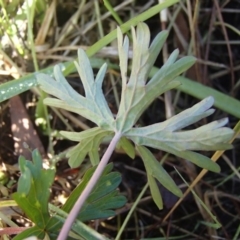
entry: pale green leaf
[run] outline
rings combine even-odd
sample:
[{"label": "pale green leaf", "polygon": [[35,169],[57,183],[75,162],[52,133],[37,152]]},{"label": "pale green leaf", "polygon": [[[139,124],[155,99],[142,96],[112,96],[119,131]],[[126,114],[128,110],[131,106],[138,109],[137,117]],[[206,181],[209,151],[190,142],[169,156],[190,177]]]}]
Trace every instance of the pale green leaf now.
[{"label": "pale green leaf", "polygon": [[101,86],[106,70],[106,64],[101,67],[98,74],[97,73],[96,81],[94,81],[92,70],[90,63],[86,55],[83,50],[79,50],[79,64],[80,65],[76,64],[78,70],[85,89],[86,97],[84,97],[77,93],[69,84],[63,75],[59,66],[54,66],[54,76],[56,80],[45,74],[41,73],[36,74],[37,81],[40,85],[41,89],[50,94],[62,100],[60,100],[49,98],[43,102],[51,106],[60,107],[73,111],[79,114],[95,123],[99,126],[103,126],[107,127],[111,126],[114,119],[104,97]]},{"label": "pale green leaf", "polygon": [[[156,58],[162,47],[167,35],[167,32],[161,32],[156,38],[159,42],[159,44],[153,43],[149,49],[150,34],[147,25],[142,23],[137,26],[136,32],[133,28],[132,30],[133,42],[133,61],[131,74],[128,83],[126,80],[126,65],[121,73],[124,79],[122,90],[121,101],[116,121],[117,129],[122,132],[129,130],[136,122],[145,109],[151,104],[154,99],[164,92],[174,87],[178,86],[179,82],[172,82],[176,77],[190,67],[195,62],[195,58],[191,57],[186,57],[179,60],[175,63],[178,55],[178,50],[174,51],[166,63],[152,79],[146,84],[150,70]],[[119,41],[120,55],[120,62],[122,66],[127,54],[124,50],[127,51],[128,48],[122,46],[122,36]]]},{"label": "pale green leaf", "polygon": [[148,77],[148,69],[149,71],[148,59],[150,58],[149,54],[150,32],[148,26],[145,24],[138,24],[136,30],[132,27],[133,49],[133,56],[134,56],[132,61],[131,74],[127,85],[128,85],[129,88],[141,87],[145,86],[145,83]]},{"label": "pale green leaf", "polygon": [[168,145],[163,142],[162,141],[160,146],[160,144],[156,142],[156,144],[148,144],[148,142],[145,146],[153,147],[157,149],[162,150],[189,161],[193,163],[202,168],[207,169],[214,172],[220,172],[220,168],[218,164],[207,157],[201,154],[195,152],[189,151],[181,151],[177,150],[171,146]]},{"label": "pale green leaf", "polygon": [[[156,35],[156,36],[153,40],[150,46],[149,51],[149,56],[150,56],[148,60],[148,64],[149,66],[153,66],[156,60],[159,55],[159,48],[161,51],[163,44],[164,46],[164,42],[165,43],[168,36],[168,31],[164,30],[162,31]],[[148,78],[149,76],[150,70],[153,68],[149,67],[149,73],[147,73]]]},{"label": "pale green leaf", "polygon": [[207,169],[213,172],[220,172],[220,168],[218,164],[217,163],[213,161],[209,158],[201,154],[195,152],[189,151],[172,151],[173,154],[191,162],[198,166],[202,168]]},{"label": "pale green leaf", "polygon": [[[46,74],[38,73],[36,76],[37,80],[40,85],[42,90],[58,98],[59,99],[50,98],[44,99],[44,103],[48,105],[57,107],[61,107],[65,109],[69,109],[73,108],[76,113],[80,114],[90,120],[94,122],[94,121],[99,119],[99,117],[96,113],[93,102],[90,100],[86,99],[82,96],[77,93],[64,79],[64,77],[60,78],[63,82],[56,81]],[[57,76],[60,75],[58,66],[54,66],[54,74],[58,73]]]},{"label": "pale green leaf", "polygon": [[207,116],[213,112],[213,110],[209,109],[213,103],[213,99],[210,97],[177,115],[161,123],[157,123],[146,127],[134,128],[125,133],[127,137],[137,144],[159,149],[165,151],[193,162],[197,165],[206,169],[217,172],[220,170],[218,165],[210,160],[210,159],[199,154],[188,151],[186,150],[208,150],[210,151],[230,149],[232,147],[228,142],[232,137],[234,132],[230,128],[222,127],[228,123],[227,119],[218,120],[193,130],[190,130],[174,132],[175,131],[194,123],[202,118]]},{"label": "pale green leaf", "polygon": [[122,88],[125,88],[127,83],[127,79],[128,63],[128,58],[129,44],[129,40],[126,36],[123,41],[123,35],[120,28],[119,27],[117,28],[118,44],[119,62],[120,67],[121,71],[122,84]]},{"label": "pale green leaf", "polygon": [[209,151],[224,150],[231,149],[231,145],[227,142],[232,138],[233,134],[232,130],[228,128],[212,129],[205,131],[200,128],[193,130],[184,131],[180,132],[160,131],[154,131],[154,126],[151,125],[152,133],[146,135],[144,129],[140,128],[135,128],[129,131],[129,138],[133,140],[136,144],[145,145],[156,148],[156,146],[161,145],[163,143],[179,151],[192,150],[205,150]]},{"label": "pale green leaf", "polygon": [[200,102],[196,104],[192,107],[185,110],[178,114],[163,122],[159,124],[157,130],[163,130],[174,131],[179,130],[196,122],[212,114],[215,110],[209,108],[213,106],[214,101],[213,97],[209,96]]},{"label": "pale green leaf", "polygon": [[164,64],[162,68],[163,70],[167,69],[173,65],[176,61],[178,57],[179,53],[179,50],[177,49],[175,49],[170,55],[167,60]]},{"label": "pale green leaf", "polygon": [[90,160],[92,166],[94,166],[98,165],[100,160],[99,153],[99,149],[95,149],[97,148],[93,149],[90,151],[88,153]]},{"label": "pale green leaf", "polygon": [[[196,61],[194,57],[193,57],[187,56],[189,57],[184,57],[170,65],[167,61],[152,78],[148,83],[146,87],[146,91],[145,98],[151,103],[155,98],[161,94],[166,91],[165,86],[167,85],[178,76],[182,73],[184,72],[192,66],[195,62]],[[175,55],[175,53],[172,54]],[[175,57],[176,56],[172,57],[175,58]]]},{"label": "pale green leaf", "polygon": [[86,155],[89,155],[91,162],[93,166],[98,164],[99,162],[99,146],[101,143],[104,137],[108,136],[112,134],[110,131],[104,130],[98,127],[94,127],[96,128],[89,129],[79,133],[62,131],[59,133],[65,137],[71,139],[69,140],[77,141],[81,142],[74,147],[67,153],[67,157],[69,157],[69,165],[74,168],[74,167],[78,167],[83,161],[85,159]]},{"label": "pale green leaf", "polygon": [[64,131],[60,131],[60,134],[65,137],[69,139],[70,140],[79,142],[90,137],[95,137],[93,136],[98,135],[107,132],[107,131],[102,129],[98,127],[93,127],[95,128],[88,129],[84,131],[80,132],[74,132]]},{"label": "pale green leaf", "polygon": [[78,63],[75,62],[75,64],[84,87],[86,98],[92,100],[92,101],[95,106],[95,110],[99,116],[103,119],[105,119],[105,122],[112,123],[113,119],[113,116],[109,108],[103,93],[102,90],[102,84],[107,68],[107,64],[105,63],[100,69],[96,77],[96,79],[94,82],[94,78],[92,68],[89,60],[84,50],[80,49],[78,51]]},{"label": "pale green leaf", "polygon": [[93,112],[91,112],[87,109],[81,106],[82,105],[77,105],[75,104],[70,106],[69,104],[61,100],[54,98],[47,98],[49,97],[45,98],[43,102],[47,105],[54,107],[61,108],[70,111],[80,114],[81,112],[81,116],[87,116],[88,119],[94,121],[95,121],[94,119],[98,118],[98,115]]},{"label": "pale green leaf", "polygon": [[45,102],[49,105],[62,108],[77,113],[95,123],[99,127],[79,133],[70,133],[62,132],[65,137],[80,143],[69,151],[70,165],[73,167],[79,166],[88,154],[93,165],[99,163],[99,146],[105,137],[113,135],[113,132],[121,134],[122,138],[119,144],[126,152],[129,156],[134,157],[135,153],[131,141],[136,145],[139,152],[143,159],[149,179],[150,188],[154,196],[154,201],[161,207],[161,196],[156,191],[157,186],[155,180],[156,179],[176,195],[180,196],[181,192],[159,163],[145,146],[154,148],[165,151],[190,161],[201,167],[217,172],[220,170],[219,166],[208,158],[198,153],[192,152],[192,150],[207,150],[211,151],[228,149],[232,147],[228,142],[233,135],[233,131],[223,126],[227,123],[226,119],[213,122],[193,130],[184,130],[184,128],[212,114],[214,111],[211,107],[214,101],[212,97],[208,97],[201,102],[177,115],[163,122],[154,124],[150,126],[133,128],[140,116],[159,95],[171,89],[179,86],[178,76],[184,72],[193,65],[195,61],[195,57],[185,57],[178,59],[179,51],[175,49],[163,66],[148,80],[150,71],[167,37],[168,33],[164,31],[158,34],[150,45],[150,31],[146,24],[140,22],[136,29],[132,28],[133,50],[133,58],[130,76],[128,78],[128,59],[129,41],[127,36],[124,38],[119,28],[117,31],[120,66],[122,81],[122,89],[120,106],[116,117],[114,118],[108,106],[102,90],[102,84],[107,67],[104,63],[98,72],[95,79],[88,57],[83,50],[78,50],[78,62],[76,66],[85,90],[85,97],[81,96],[74,90],[71,87],[63,76],[59,68],[54,68],[54,74],[56,81],[42,74],[38,75],[38,80],[43,90],[59,99],[46,99]]}]

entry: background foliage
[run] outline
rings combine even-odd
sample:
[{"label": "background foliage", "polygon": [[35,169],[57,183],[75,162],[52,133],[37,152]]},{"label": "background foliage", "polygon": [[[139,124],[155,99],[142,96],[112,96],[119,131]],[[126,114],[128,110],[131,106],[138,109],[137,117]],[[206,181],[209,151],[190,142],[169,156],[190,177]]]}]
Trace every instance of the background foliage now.
[{"label": "background foliage", "polygon": [[[100,2],[88,1],[62,3],[35,1],[33,5],[15,1],[8,3],[1,1],[1,81],[6,83],[1,88],[1,99],[5,100],[9,97],[33,87],[36,83],[32,75],[24,74],[40,69],[47,73],[52,73],[52,66],[59,62],[63,62],[60,67],[68,74],[74,71],[73,61],[76,57],[76,50],[80,47],[94,45],[87,50],[87,54],[91,56],[99,50],[97,58],[91,59],[91,65],[98,70],[107,57],[109,69],[103,88],[106,94],[108,105],[115,114],[119,101],[119,76],[116,71],[118,66],[114,44],[102,50],[100,50],[116,37],[116,31],[104,38],[103,36],[111,31],[111,27],[109,23],[113,21],[105,7]],[[213,116],[202,121],[194,127],[228,115],[230,119],[229,126],[234,127],[240,115],[238,82],[239,76],[239,67],[238,48],[236,44],[239,34],[237,30],[237,24],[239,16],[236,11],[239,7],[236,1],[225,2],[211,1],[182,1],[169,10],[169,21],[166,25],[171,30],[167,45],[169,52],[178,47],[181,55],[192,55],[198,58],[197,64],[183,77],[178,78],[183,83],[177,88],[183,92],[173,91],[170,106],[177,113],[194,105],[197,101],[195,97],[201,99],[209,95],[214,96],[217,109]],[[238,165],[235,160],[239,156],[237,140],[234,144],[236,150],[222,155],[220,163],[222,170],[221,175],[209,174],[202,179],[201,183],[195,184],[194,189],[208,208],[214,212],[219,220],[223,224],[223,228],[217,230],[213,228],[206,212],[198,203],[196,198],[189,197],[185,199],[172,217],[172,221],[167,220],[159,226],[160,220],[159,216],[164,217],[175,202],[174,198],[167,192],[163,192],[163,202],[167,208],[161,212],[156,212],[153,202],[143,203],[150,200],[148,191],[142,200],[136,200],[141,202],[125,230],[124,238],[146,237],[173,236],[184,239],[191,237],[199,239],[204,239],[214,235],[231,239],[237,239],[239,235],[238,219],[235,207],[238,203]],[[57,165],[57,179],[53,185],[53,194],[52,201],[60,201],[63,192],[67,195],[77,184],[77,180],[66,178],[77,174],[82,175],[82,170],[78,172],[68,169],[65,159],[65,151],[72,144],[58,135],[59,130],[85,130],[92,127],[91,123],[66,112],[53,109],[47,110],[42,103],[44,95],[35,88],[32,92],[28,92],[21,95],[21,100],[28,108],[26,114],[22,116],[17,112],[12,98],[10,107],[9,102],[2,102],[1,107],[1,158],[3,162],[1,173],[1,194],[6,197],[16,190],[15,183],[18,178],[18,169],[15,165],[19,151],[23,151],[24,156],[30,153],[20,144],[20,148],[14,148],[14,139],[8,134],[27,136],[22,123],[21,119],[28,119],[37,130],[43,150],[43,157],[47,152],[54,156],[50,165]],[[142,172],[144,164],[140,161],[131,161],[125,155],[121,155],[121,149],[113,157],[114,167],[122,173],[123,183],[120,187],[122,193],[126,195],[129,203],[128,207],[121,210],[118,220],[101,221],[98,231],[115,237],[116,229],[112,226],[122,225],[123,212],[130,208],[145,184],[147,176]],[[125,1],[113,11],[125,24],[122,30],[127,31],[130,25],[135,25],[137,21],[147,21],[153,35],[160,30],[158,26],[164,28],[164,24],[159,22],[159,16],[149,17],[159,12],[159,8],[155,7],[155,12],[140,15],[150,6]],[[179,165],[179,160],[171,155],[164,155],[162,151],[152,152],[156,158],[160,160],[178,185],[182,186],[178,177],[171,166],[175,165],[189,183],[198,178],[199,169],[183,160]],[[169,108],[168,100],[160,98],[150,106],[148,110],[139,121],[138,126],[144,126],[162,121],[167,118],[163,110]],[[1,215],[2,224],[8,223],[8,226],[16,227],[16,221],[9,221],[9,217],[20,219],[19,215],[14,212],[7,212],[5,217]],[[76,83],[74,73],[67,78],[77,91],[82,92],[82,86]],[[37,142],[36,137],[23,139],[33,149],[31,144]],[[18,126],[19,131],[12,129],[9,123],[10,116],[12,122]],[[15,204],[10,202],[3,202],[1,206],[11,206]],[[160,56],[156,63],[159,68],[163,63]],[[28,28],[22,28],[25,19],[28,19]],[[142,222],[143,230],[139,230],[137,222]],[[57,25],[60,29],[59,36],[54,30]],[[52,120],[47,122],[46,115],[51,116]],[[17,223],[18,226],[25,226],[27,223]],[[58,21],[53,20],[56,12]],[[190,221],[194,215],[195,222]],[[131,227],[138,230],[132,232]],[[19,80],[11,81],[14,77]],[[105,144],[110,140],[105,139]],[[165,223],[171,223],[170,227]],[[87,167],[85,163],[82,168]]]}]

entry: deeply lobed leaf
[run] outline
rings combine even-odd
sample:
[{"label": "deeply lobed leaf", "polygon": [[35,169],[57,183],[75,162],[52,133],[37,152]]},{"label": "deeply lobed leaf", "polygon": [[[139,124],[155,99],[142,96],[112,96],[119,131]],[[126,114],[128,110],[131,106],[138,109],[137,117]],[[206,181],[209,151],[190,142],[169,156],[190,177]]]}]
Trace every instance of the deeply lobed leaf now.
[{"label": "deeply lobed leaf", "polygon": [[75,112],[100,126],[105,128],[112,129],[112,127],[114,120],[113,116],[107,104],[101,88],[102,83],[106,70],[106,63],[101,67],[96,77],[96,80],[94,80],[92,69],[89,60],[84,51],[80,49],[78,52],[79,62],[75,63],[77,69],[79,73],[84,87],[86,96],[84,97],[79,94],[72,88],[63,75],[59,67],[57,66],[54,67],[54,76],[56,81],[49,76],[45,74],[41,73],[36,74],[36,77],[41,88],[46,92],[58,98],[59,99],[48,98],[43,102],[48,105],[65,109]]},{"label": "deeply lobed leaf", "polygon": [[234,133],[231,129],[223,127],[228,121],[225,119],[213,122],[193,130],[183,131],[184,128],[208,116],[215,111],[211,108],[214,101],[213,97],[208,97],[199,103],[177,115],[163,122],[144,127],[133,127],[141,115],[159,95],[175,87],[179,86],[180,82],[175,79],[195,63],[195,57],[184,57],[178,60],[179,50],[174,50],[165,63],[148,82],[148,75],[167,37],[168,33],[165,30],[158,34],[150,45],[150,33],[147,25],[143,23],[139,23],[136,29],[132,28],[133,48],[133,59],[130,77],[128,79],[128,59],[129,41],[127,37],[123,38],[122,32],[118,28],[118,45],[122,83],[121,102],[115,119],[108,106],[102,90],[102,83],[106,69],[106,63],[101,67],[95,79],[93,73],[89,60],[83,50],[78,50],[78,55],[79,61],[76,65],[84,87],[85,93],[85,97],[78,95],[70,86],[61,74],[60,70],[56,67],[54,74],[57,81],[45,75],[36,75],[41,88],[59,99],[46,98],[45,103],[52,106],[59,107],[75,112],[85,117],[95,123],[98,127],[79,133],[75,133],[61,132],[66,137],[75,141],[81,142],[68,153],[71,167],[78,167],[88,154],[93,165],[97,164],[99,160],[98,147],[106,136],[112,136],[113,132],[123,135],[118,145],[128,153],[130,157],[134,157],[135,153],[132,142],[136,145],[137,150],[143,159],[146,169],[151,192],[158,207],[162,207],[161,193],[157,192],[157,180],[176,195],[180,197],[181,193],[175,184],[151,153],[145,146],[151,147],[165,151],[190,161],[199,166],[215,172],[221,171],[219,166],[208,158],[198,153],[193,152],[193,150],[225,150],[232,147],[228,142]]},{"label": "deeply lobed leaf", "polygon": [[38,151],[34,150],[32,153],[33,162],[27,160],[23,157],[20,157],[20,168],[22,174],[18,183],[18,191],[12,195],[14,199],[27,216],[32,221],[36,224],[38,234],[44,236],[45,234],[43,230],[47,225],[50,218],[50,215],[48,211],[48,203],[50,195],[50,191],[49,189],[53,182],[55,174],[55,170],[51,169],[42,169],[42,160],[40,155]]},{"label": "deeply lobed leaf", "polygon": [[133,128],[124,134],[127,136],[137,144],[144,145],[160,149],[165,150],[163,146],[169,147],[174,149],[178,151],[195,150],[224,150],[229,149],[232,147],[228,142],[231,138],[233,134],[233,130],[223,127],[228,121],[226,118],[218,121],[213,122],[193,130],[181,131],[174,132],[185,127],[211,114],[213,110],[208,108],[212,107],[213,101],[212,97],[208,97],[210,98],[205,99],[199,103],[177,115],[161,123],[154,124],[146,127],[137,128]]},{"label": "deeply lobed leaf", "polygon": [[154,156],[146,147],[138,145],[136,145],[136,148],[142,158],[148,175],[155,178],[156,179],[166,188],[170,191],[177,196],[181,197],[182,196],[182,192],[180,190],[169,175],[164,169],[158,161],[157,162]]},{"label": "deeply lobed leaf", "polygon": [[[126,75],[127,74],[126,65],[123,64],[126,59],[128,47],[122,46],[123,42],[121,37],[118,44],[119,48],[120,66],[124,66],[121,70],[121,74],[124,80],[122,88],[121,101],[116,121],[118,131],[125,132],[129,130],[134,125],[141,115],[146,109],[155,99],[157,97],[163,93],[179,85],[181,83],[173,81],[177,76],[185,71],[194,64],[196,58],[190,57],[185,57],[175,62],[178,56],[178,50],[175,50],[171,55],[168,60],[153,78],[146,84],[149,72],[151,69],[165,41],[168,34],[166,30],[159,33],[149,48],[150,34],[147,25],[143,24],[139,24],[136,31],[132,28],[133,42],[133,61],[131,74],[128,82]],[[129,43],[126,40],[124,44]]]},{"label": "deeply lobed leaf", "polygon": [[88,153],[90,159],[93,166],[97,165],[99,162],[99,146],[104,138],[109,135],[113,135],[111,131],[104,130],[98,127],[96,127],[79,133],[75,133],[63,131],[61,131],[61,134],[66,137],[73,141],[77,141],[80,142],[67,153],[67,157],[69,157],[69,164],[72,168],[77,167],[82,163]]},{"label": "deeply lobed leaf", "polygon": [[[114,172],[109,172],[113,169],[113,164],[109,164],[105,169],[102,175],[94,189],[88,198],[81,212],[78,217],[79,220],[84,221],[102,218],[106,218],[114,215],[115,214],[113,210],[122,206],[126,203],[126,198],[122,196],[118,195],[118,191],[116,189],[121,181],[121,174]],[[86,186],[87,183],[91,177],[96,167],[90,169],[85,173],[84,177],[81,182],[74,190],[71,194],[67,201],[62,208],[64,211],[69,212],[78,197]]]},{"label": "deeply lobed leaf", "polygon": [[207,98],[190,108],[177,115],[161,123],[154,124],[146,127],[133,128],[124,134],[137,145],[143,145],[165,151],[190,161],[201,167],[218,173],[220,170],[219,166],[208,158],[200,154],[189,151],[190,150],[225,150],[231,148],[231,144],[228,143],[233,135],[233,130],[223,127],[228,121],[226,118],[219,121],[215,121],[194,130],[180,131],[175,132],[175,131],[185,127],[190,124],[192,124],[201,119],[211,114],[214,110],[209,109],[213,103],[212,97]]}]

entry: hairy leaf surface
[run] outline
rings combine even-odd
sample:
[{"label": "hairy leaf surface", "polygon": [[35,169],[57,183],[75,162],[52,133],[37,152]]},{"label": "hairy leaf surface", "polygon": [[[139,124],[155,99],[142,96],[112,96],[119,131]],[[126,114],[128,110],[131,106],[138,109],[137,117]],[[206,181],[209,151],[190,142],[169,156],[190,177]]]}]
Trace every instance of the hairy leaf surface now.
[{"label": "hairy leaf surface", "polygon": [[122,136],[118,145],[131,157],[135,157],[134,144],[144,161],[151,192],[158,207],[162,206],[161,194],[156,192],[157,187],[156,180],[178,196],[182,195],[174,183],[151,153],[146,147],[154,148],[165,151],[192,162],[200,167],[216,172],[220,171],[219,166],[208,158],[199,153],[193,152],[198,150],[210,151],[231,149],[229,141],[233,135],[233,131],[225,126],[229,120],[225,119],[212,122],[193,130],[183,130],[188,126],[208,116],[215,111],[211,108],[214,102],[213,96],[208,97],[192,107],[163,122],[144,127],[134,127],[141,115],[159,95],[179,85],[178,76],[184,72],[194,64],[195,58],[191,56],[179,58],[179,51],[175,50],[161,68],[149,80],[148,76],[159,53],[168,35],[167,31],[160,32],[150,44],[150,32],[148,26],[143,23],[139,23],[136,28],[132,28],[133,50],[133,57],[130,75],[128,61],[129,41],[128,36],[124,37],[118,27],[118,46],[122,84],[121,101],[117,115],[114,117],[109,108],[102,89],[102,84],[107,66],[103,64],[95,78],[89,60],[83,50],[78,51],[79,60],[76,64],[85,92],[85,96],[81,96],[73,90],[61,73],[57,66],[54,71],[55,80],[43,74],[36,75],[41,88],[57,98],[48,98],[44,101],[49,105],[75,112],[95,123],[98,127],[79,133],[73,133],[61,132],[64,136],[80,143],[69,152],[70,166],[78,167],[88,154],[93,165],[99,163],[99,146],[105,137],[112,136],[117,133]]}]

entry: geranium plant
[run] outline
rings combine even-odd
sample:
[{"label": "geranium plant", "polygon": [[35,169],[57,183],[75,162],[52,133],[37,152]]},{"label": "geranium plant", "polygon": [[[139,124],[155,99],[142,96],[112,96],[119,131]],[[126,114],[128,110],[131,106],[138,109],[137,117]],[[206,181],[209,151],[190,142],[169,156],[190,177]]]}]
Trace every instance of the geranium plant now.
[{"label": "geranium plant", "polygon": [[[118,46],[122,84],[121,102],[116,117],[111,112],[102,90],[102,84],[107,68],[106,63],[101,67],[95,78],[88,58],[83,49],[78,50],[78,60],[75,64],[85,91],[85,97],[78,94],[69,84],[63,75],[59,66],[54,66],[54,79],[48,75],[40,73],[36,75],[39,84],[42,90],[57,98],[45,98],[44,103],[50,106],[61,108],[77,113],[96,124],[94,128],[80,132],[70,132],[62,131],[61,134],[71,140],[79,142],[68,154],[70,166],[75,167],[79,166],[88,154],[93,165],[97,165],[95,172],[73,207],[57,239],[66,239],[69,231],[82,206],[96,184],[107,164],[117,144],[120,143],[126,153],[133,157],[135,150],[139,153],[145,165],[149,186],[154,200],[158,207],[162,209],[162,202],[161,195],[157,186],[157,181],[174,194],[180,197],[182,193],[169,175],[147,147],[153,148],[165,151],[192,162],[200,167],[216,172],[220,171],[219,166],[207,157],[193,150],[225,150],[232,147],[228,142],[233,134],[232,130],[223,126],[227,123],[229,119],[224,119],[207,124],[194,130],[183,130],[184,128],[213,113],[212,106],[215,100],[210,96],[194,106],[163,122],[144,127],[136,127],[135,125],[141,115],[158,96],[165,92],[177,86],[182,83],[174,79],[194,64],[196,58],[189,56],[178,59],[178,50],[174,51],[164,65],[152,78],[148,79],[149,73],[168,35],[167,31],[160,32],[150,44],[150,33],[146,24],[140,22],[136,29],[132,28],[133,50],[133,57],[130,77],[128,73],[129,69],[128,61],[129,39],[123,36],[119,27],[118,30]],[[99,146],[105,137],[112,137],[111,141],[101,160],[99,154]]]}]

